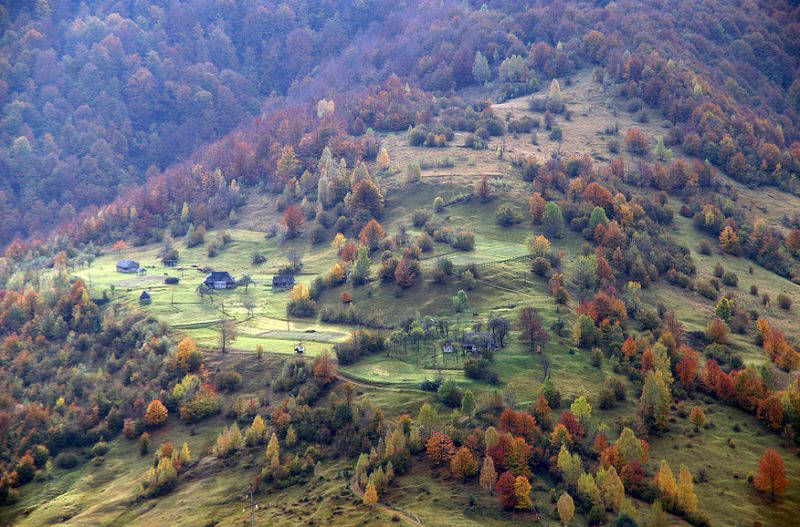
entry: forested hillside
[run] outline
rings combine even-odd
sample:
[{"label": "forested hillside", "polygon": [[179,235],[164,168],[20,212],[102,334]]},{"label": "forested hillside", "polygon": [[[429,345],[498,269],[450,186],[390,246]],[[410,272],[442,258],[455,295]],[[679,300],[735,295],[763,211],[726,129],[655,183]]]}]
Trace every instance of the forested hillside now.
[{"label": "forested hillside", "polygon": [[89,2],[40,0],[0,7],[0,107],[0,206],[3,210],[0,243],[36,232],[70,218],[88,205],[100,205],[112,200],[124,189],[184,158],[198,147],[221,136],[270,105],[272,97],[285,95],[293,84],[347,45],[348,39],[359,34],[389,10],[390,2],[294,2],[290,5],[273,2]]}]

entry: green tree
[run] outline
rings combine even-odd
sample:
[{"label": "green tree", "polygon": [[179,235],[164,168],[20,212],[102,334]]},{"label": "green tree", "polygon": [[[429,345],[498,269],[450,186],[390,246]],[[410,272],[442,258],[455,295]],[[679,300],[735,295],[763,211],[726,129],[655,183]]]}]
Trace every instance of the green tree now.
[{"label": "green tree", "polygon": [[470,417],[472,416],[475,410],[476,406],[476,400],[473,392],[469,390],[465,390],[461,402],[461,412]]},{"label": "green tree", "polygon": [[459,290],[457,294],[452,298],[453,308],[456,313],[460,313],[466,310],[467,306],[468,298],[464,290]]},{"label": "green tree", "polygon": [[652,430],[662,430],[666,428],[668,414],[671,401],[671,396],[670,391],[660,371],[651,371],[647,373],[639,403],[639,411],[646,425]]},{"label": "green tree", "polygon": [[476,52],[473,64],[472,73],[474,78],[477,82],[482,84],[487,82],[490,78],[491,73],[487,58],[479,51]]},{"label": "green tree", "polygon": [[371,263],[366,246],[361,246],[358,251],[358,255],[352,269],[351,280],[354,286],[360,286],[367,282],[369,275],[370,265]]},{"label": "green tree", "polygon": [[548,202],[545,208],[542,219],[542,224],[547,234],[552,238],[561,238],[563,235],[564,222],[561,210],[557,203],[553,202]]}]

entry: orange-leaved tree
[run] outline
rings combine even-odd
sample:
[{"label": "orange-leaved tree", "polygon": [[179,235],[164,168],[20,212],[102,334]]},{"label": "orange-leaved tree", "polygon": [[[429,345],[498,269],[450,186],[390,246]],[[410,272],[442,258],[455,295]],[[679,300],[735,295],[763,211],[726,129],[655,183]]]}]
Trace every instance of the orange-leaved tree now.
[{"label": "orange-leaved tree", "polygon": [[784,463],[776,450],[768,447],[761,459],[759,465],[759,470],[753,481],[756,488],[762,492],[769,493],[771,497],[779,496],[783,494],[788,484]]}]

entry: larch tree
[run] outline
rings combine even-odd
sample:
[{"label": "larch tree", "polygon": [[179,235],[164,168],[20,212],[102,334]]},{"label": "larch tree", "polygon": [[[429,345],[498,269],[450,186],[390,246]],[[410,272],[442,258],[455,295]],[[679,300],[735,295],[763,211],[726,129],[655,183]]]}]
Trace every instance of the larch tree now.
[{"label": "larch tree", "polygon": [[686,465],[682,464],[681,463],[679,471],[678,498],[678,505],[687,515],[693,515],[697,513],[697,497],[694,490],[694,486],[692,476]]},{"label": "larch tree", "polygon": [[366,505],[375,505],[378,501],[378,495],[377,490],[374,483],[369,483],[364,493],[363,498],[363,503]]},{"label": "larch tree", "polygon": [[603,480],[603,486],[602,490],[604,501],[607,507],[617,512],[620,512],[625,493],[624,485],[615,468],[612,464],[605,473]]},{"label": "larch tree", "polygon": [[645,423],[651,430],[658,429],[662,430],[666,427],[671,399],[670,391],[664,379],[661,371],[649,371],[646,375],[641,397],[639,403],[639,411]]},{"label": "larch tree", "polygon": [[669,503],[674,505],[677,504],[678,498],[678,490],[672,470],[666,460],[662,459],[657,473],[654,478],[654,481],[661,497]]},{"label": "larch tree", "polygon": [[280,454],[280,445],[279,441],[275,432],[273,432],[270,438],[266,451],[266,455],[268,462],[270,461]]},{"label": "larch tree", "polygon": [[574,516],[575,508],[574,502],[571,496],[567,492],[563,492],[558,500],[557,506],[559,517],[563,526],[567,526]]},{"label": "larch tree", "polygon": [[520,475],[516,477],[514,484],[514,491],[516,498],[516,502],[515,509],[528,510],[532,507],[532,500],[530,494],[532,487],[527,477],[523,475]]},{"label": "larch tree", "polygon": [[475,81],[481,84],[487,83],[491,76],[491,72],[488,60],[480,51],[476,51],[472,69],[472,74]]},{"label": "larch tree", "polygon": [[493,494],[497,480],[497,475],[492,457],[487,455],[485,457],[483,462],[479,480],[481,486],[489,495]]}]

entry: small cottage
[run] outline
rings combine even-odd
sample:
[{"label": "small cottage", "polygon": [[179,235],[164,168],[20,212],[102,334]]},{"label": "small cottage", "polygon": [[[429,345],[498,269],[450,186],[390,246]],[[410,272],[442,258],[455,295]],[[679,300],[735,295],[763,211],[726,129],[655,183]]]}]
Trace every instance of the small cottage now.
[{"label": "small cottage", "polygon": [[451,340],[446,340],[443,345],[442,348],[442,353],[445,354],[451,354],[454,352],[453,343]]},{"label": "small cottage", "polygon": [[499,347],[496,342],[494,336],[491,332],[466,332],[463,337],[461,342],[462,348],[465,352],[477,353],[488,350],[497,350]]},{"label": "small cottage", "polygon": [[163,265],[166,267],[176,267],[177,263],[177,260],[173,259],[164,259],[163,261]]},{"label": "small cottage", "polygon": [[168,285],[174,285],[179,283],[179,278],[177,277],[169,277],[169,276],[164,279],[164,283]]},{"label": "small cottage", "polygon": [[147,291],[143,291],[140,296],[139,299],[139,303],[142,305],[149,305],[152,301],[151,297]]},{"label": "small cottage", "polygon": [[140,265],[137,261],[126,259],[122,259],[116,262],[116,268],[117,272],[126,273],[135,273],[140,269]]},{"label": "small cottage", "polygon": [[212,271],[206,278],[204,283],[208,288],[220,290],[223,289],[234,289],[236,286],[236,282],[229,272],[224,271],[220,272],[216,271]]},{"label": "small cottage", "polygon": [[295,283],[295,279],[294,275],[288,274],[283,275],[277,275],[273,276],[272,285],[274,289],[278,289],[289,288],[293,287]]}]

